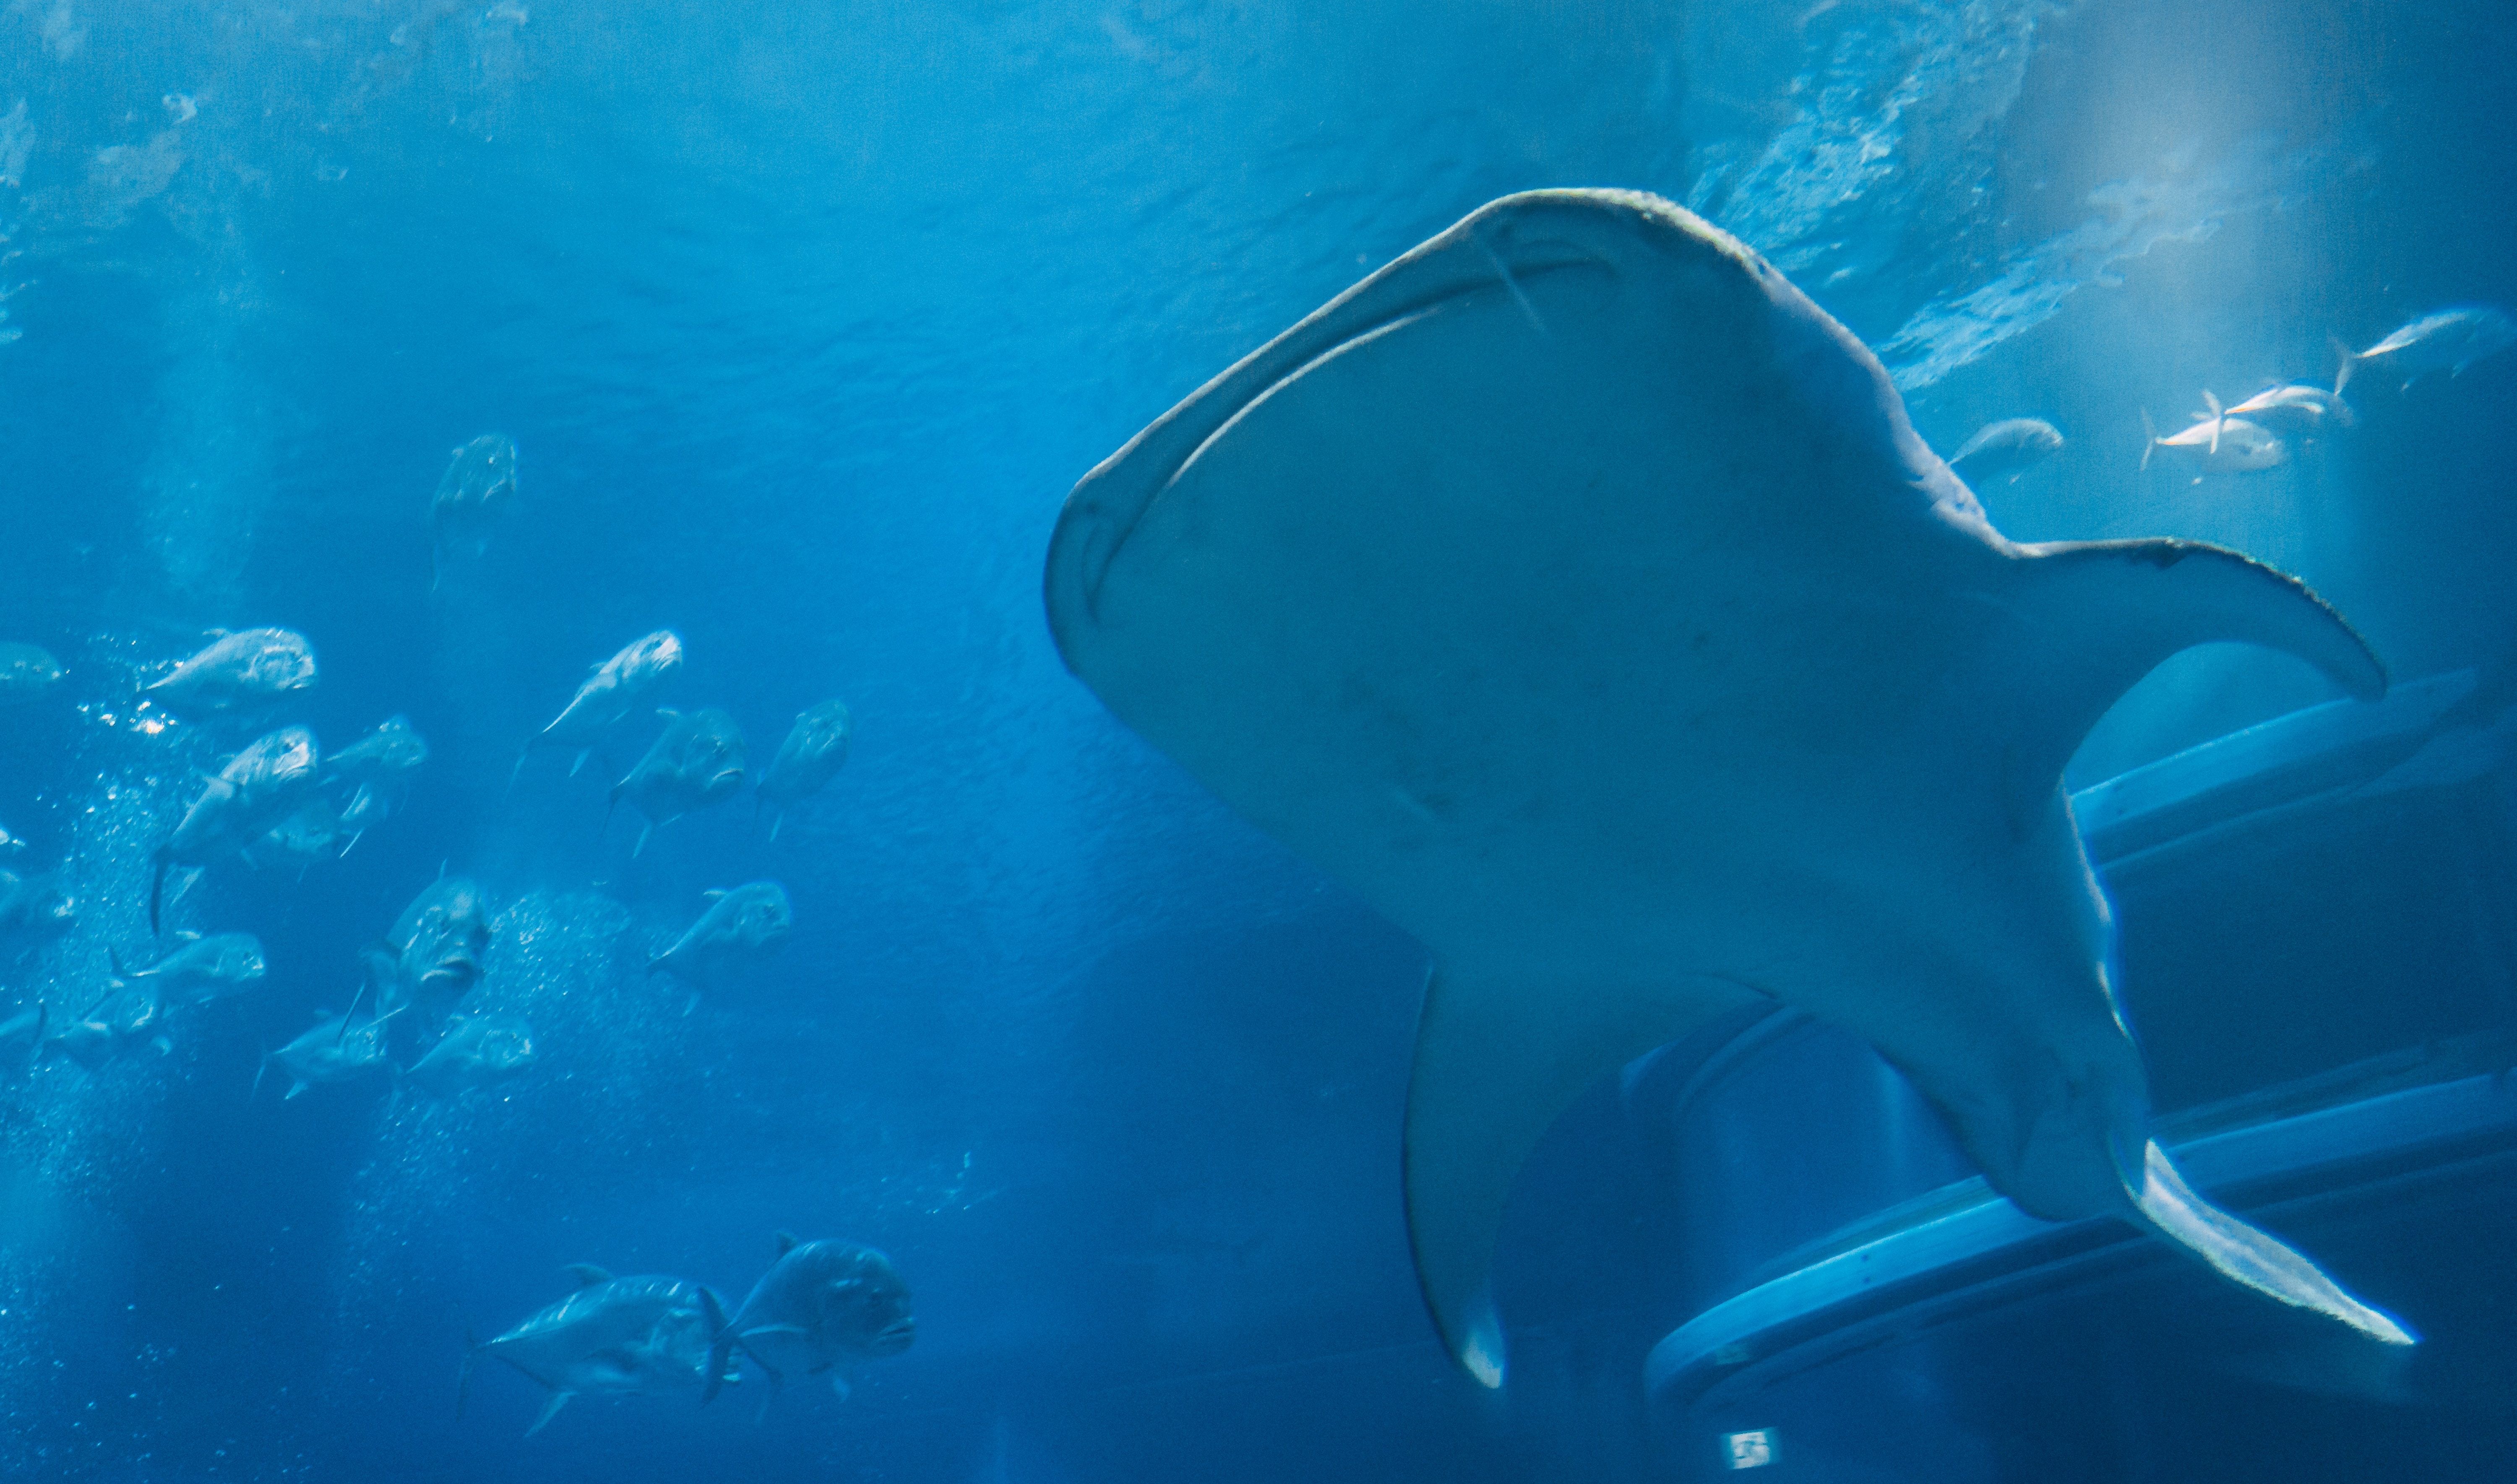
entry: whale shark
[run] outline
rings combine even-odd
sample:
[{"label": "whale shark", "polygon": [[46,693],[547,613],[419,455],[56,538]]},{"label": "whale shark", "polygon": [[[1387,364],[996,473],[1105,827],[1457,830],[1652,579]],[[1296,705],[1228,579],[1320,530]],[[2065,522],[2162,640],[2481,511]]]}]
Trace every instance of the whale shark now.
[{"label": "whale shark", "polygon": [[2113,924],[2060,784],[2066,762],[2105,709],[2169,655],[2204,641],[2247,641],[2298,656],[2355,698],[2382,696],[2386,673],[2367,642],[2303,583],[2230,550],[2180,539],[2014,543],[1917,435],[1878,360],[1750,248],[1669,201],[1639,192],[1551,190],[1499,199],[1375,273],[1206,384],[1082,479],[1065,504],[1046,554],[1045,607],[1061,657],[1118,717],[1235,807],[1421,940],[1431,957],[1405,1115],[1402,1187],[1424,1302],[1452,1357],[1488,1387],[1505,1383],[1508,1355],[1486,1277],[1512,1178],[1546,1129],[1584,1088],[1641,1053],[1749,1006],[1792,1005],[1869,1041],[1930,1100],[1996,1190],[2040,1218],[2125,1218],[2247,1288],[2398,1344],[2413,1336],[2292,1250],[2196,1194],[2150,1133],[2146,1074],[2119,1003]]}]

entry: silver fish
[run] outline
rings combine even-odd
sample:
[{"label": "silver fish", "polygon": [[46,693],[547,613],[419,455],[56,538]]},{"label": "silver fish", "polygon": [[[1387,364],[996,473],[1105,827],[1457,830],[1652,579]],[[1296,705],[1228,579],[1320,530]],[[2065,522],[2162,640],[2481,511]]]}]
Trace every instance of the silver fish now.
[{"label": "silver fish", "polygon": [[671,630],[660,630],[633,642],[596,667],[560,713],[528,743],[527,752],[539,745],[556,744],[578,749],[570,773],[574,775],[616,727],[678,673],[683,663],[683,645]]},{"label": "silver fish", "polygon": [[798,1242],[789,1233],[777,1233],[779,1255],[715,1339],[708,1358],[704,1400],[713,1398],[738,1347],[758,1364],[771,1381],[773,1397],[788,1370],[830,1376],[835,1392],[845,1399],[849,1369],[901,1353],[911,1346],[917,1332],[910,1291],[886,1255],[874,1249],[840,1241]]},{"label": "silver fish", "polygon": [[708,708],[688,714],[662,710],[667,726],[645,755],[612,790],[611,801],[615,807],[625,797],[647,818],[633,854],[641,852],[653,827],[731,797],[742,786],[747,752],[741,732],[731,715],[720,709]]},{"label": "silver fish", "polygon": [[2393,332],[2375,345],[2359,353],[2356,360],[2389,365],[2405,378],[2406,388],[2428,372],[2444,369],[2456,376],[2473,363],[2501,352],[2517,341],[2517,322],[2496,306],[2475,304],[2452,307],[2417,318]]},{"label": "silver fish", "polygon": [[0,868],[0,938],[17,937],[38,938],[56,936],[68,930],[75,922],[74,901],[39,877],[31,879]]},{"label": "silver fish", "polygon": [[282,1100],[296,1098],[310,1086],[339,1084],[385,1069],[388,1064],[384,1025],[389,1016],[374,1016],[363,1021],[355,1020],[354,1010],[318,1019],[317,1024],[277,1049],[266,1053],[253,1084],[257,1090],[267,1069],[275,1063],[292,1079]]},{"label": "silver fish", "polygon": [[2155,450],[2164,449],[2190,460],[2205,474],[2259,472],[2285,464],[2290,453],[2286,443],[2259,425],[2219,411],[2215,399],[2205,393],[2215,409],[2179,433],[2163,437],[2157,435],[2146,409],[2142,415],[2148,441],[2139,466],[2146,471]]},{"label": "silver fish", "polygon": [[454,449],[431,502],[433,544],[432,590],[450,557],[459,552],[477,558],[486,549],[489,527],[517,492],[518,450],[511,439],[501,434],[489,432]]},{"label": "silver fish", "polygon": [[221,629],[215,642],[179,663],[174,671],[142,690],[142,696],[177,714],[197,717],[262,710],[318,683],[318,665],[310,644],[301,634],[279,628],[259,628],[232,633]]},{"label": "silver fish", "polygon": [[576,1395],[684,1394],[702,1387],[711,1342],[727,1324],[721,1303],[710,1289],[660,1274],[618,1278],[595,1266],[580,1263],[570,1268],[578,1290],[490,1340],[469,1343],[458,1383],[458,1416],[468,1395],[471,1371],[480,1355],[502,1360],[549,1390],[551,1396],[526,1435],[537,1433]]},{"label": "silver fish", "polygon": [[784,885],[771,879],[704,893],[708,905],[699,919],[648,966],[650,972],[666,969],[695,984],[707,986],[731,966],[765,955],[783,945],[791,931],[793,917],[790,900]]},{"label": "silver fish", "polygon": [[537,1055],[530,1023],[507,1013],[466,1016],[453,1021],[437,1042],[403,1074],[407,1081],[432,1097],[450,1103],[469,1091],[493,1085],[526,1071]]},{"label": "silver fish", "polygon": [[311,731],[293,726],[258,739],[233,757],[191,805],[167,841],[156,851],[149,915],[153,933],[161,926],[164,881],[172,867],[206,867],[237,856],[294,812],[318,780],[320,753]]},{"label": "silver fish", "polygon": [[819,791],[839,772],[847,759],[852,734],[852,719],[847,707],[835,699],[818,703],[801,712],[755,787],[759,805],[775,811],[769,838],[776,840],[786,808]]},{"label": "silver fish", "polygon": [[1998,479],[2015,483],[2020,476],[2059,452],[2066,444],[2062,434],[2049,423],[2037,418],[2014,418],[1988,424],[1968,439],[1946,462],[1977,488]]},{"label": "silver fish", "polygon": [[205,936],[195,933],[182,933],[180,945],[145,968],[127,969],[113,956],[117,981],[147,989],[170,1009],[239,994],[265,978],[267,966],[261,943],[253,934],[237,932]]}]

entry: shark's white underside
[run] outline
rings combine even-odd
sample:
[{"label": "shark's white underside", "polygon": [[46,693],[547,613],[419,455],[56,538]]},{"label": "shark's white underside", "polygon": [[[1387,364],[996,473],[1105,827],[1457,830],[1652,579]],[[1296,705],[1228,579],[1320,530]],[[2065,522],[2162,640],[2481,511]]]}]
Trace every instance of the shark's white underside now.
[{"label": "shark's white underside", "polygon": [[1547,1125],[1594,1079],[1698,1024],[1761,999],[1797,1004],[1870,1040],[1940,1107],[1997,1188],[2039,1215],[2118,1214],[2154,1228],[2239,1282],[2396,1341],[2410,1336],[2277,1242],[2199,1201],[2148,1139],[2144,1073],[2110,986],[2112,930],[2059,784],[2064,763],[2101,712],[2169,653],[2205,640],[2249,640],[2296,653],[2362,697],[2382,693],[2384,673],[2362,640],[2299,583],[2234,553],[2181,541],[2012,544],[1916,436],[1879,363],[1853,337],[1739,243],[1664,200],[1621,191],[1545,191],[1501,199],[1376,274],[1190,397],[1079,484],[1054,535],[1045,586],[1052,628],[1067,662],[1131,728],[1429,945],[1437,964],[1421,1027],[1406,1143],[1409,1219],[1428,1305],[1456,1357],[1491,1385],[1505,1369],[1485,1278],[1511,1179]]}]

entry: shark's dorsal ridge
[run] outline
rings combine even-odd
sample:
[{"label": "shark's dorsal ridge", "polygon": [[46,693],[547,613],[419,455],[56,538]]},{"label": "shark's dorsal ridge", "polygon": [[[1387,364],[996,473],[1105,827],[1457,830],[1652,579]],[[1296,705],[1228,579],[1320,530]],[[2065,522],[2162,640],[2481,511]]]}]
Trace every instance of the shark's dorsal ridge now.
[{"label": "shark's dorsal ridge", "polygon": [[1638,1056],[1764,997],[1741,984],[1714,977],[1675,974],[1641,988],[1567,986],[1551,977],[1442,967],[1429,976],[1419,1028],[1404,1135],[1404,1182],[1410,1239],[1424,1300],[1451,1354],[1483,1384],[1499,1386],[1506,1371],[1505,1345],[1487,1294],[1487,1273],[1514,1177],[1551,1124],[1589,1085]]}]

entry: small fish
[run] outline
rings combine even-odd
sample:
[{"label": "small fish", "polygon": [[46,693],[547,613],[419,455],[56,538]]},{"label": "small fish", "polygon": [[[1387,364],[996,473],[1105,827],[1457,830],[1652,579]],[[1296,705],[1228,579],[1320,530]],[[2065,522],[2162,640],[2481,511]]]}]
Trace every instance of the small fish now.
[{"label": "small fish", "polygon": [[2501,352],[2517,341],[2517,325],[2503,310],[2488,305],[2463,305],[2449,308],[2409,322],[2356,357],[2358,360],[2390,364],[2405,380],[2406,388],[2425,374],[2442,368],[2456,376],[2473,363]]},{"label": "small fish", "polygon": [[2014,418],[1988,424],[1967,440],[1946,462],[1971,484],[1979,487],[1998,478],[2015,483],[2020,476],[2061,450],[2066,444],[2062,434],[2049,423],[2036,418]]},{"label": "small fish", "polygon": [[[2332,390],[2299,383],[2271,385],[2224,411],[2226,417],[2251,419],[2273,431],[2306,435],[2321,431],[2327,423],[2347,430],[2357,422],[2354,411],[2342,398],[2356,363],[2350,352],[2336,343],[2339,360],[2337,374]],[[2213,414],[2197,414],[2197,422]]]},{"label": "small fish", "polygon": [[429,758],[427,743],[405,716],[397,715],[380,724],[375,732],[325,759],[322,778],[326,787],[347,795],[335,806],[338,828],[350,838],[340,853],[346,854],[366,829],[400,810],[407,798],[412,777]]},{"label": "small fish", "polygon": [[328,800],[319,795],[308,798],[298,809],[241,851],[244,859],[257,869],[294,867],[300,880],[313,865],[346,852],[341,842],[344,831],[343,818]]},{"label": "small fish", "polygon": [[354,1024],[355,1003],[351,1012],[320,1018],[316,1025],[275,1051],[266,1052],[253,1083],[257,1090],[265,1073],[275,1063],[290,1076],[292,1081],[282,1100],[295,1098],[312,1085],[328,1085],[352,1081],[387,1067],[384,1026],[391,1014],[375,1016]]},{"label": "small fish", "polygon": [[18,704],[37,700],[58,685],[64,673],[63,666],[50,653],[34,645],[15,642],[0,643],[0,704]]},{"label": "small fish", "polygon": [[683,646],[677,634],[661,629],[633,642],[596,667],[591,677],[578,689],[562,712],[528,743],[527,754],[536,745],[555,744],[577,748],[577,756],[571,769],[572,776],[581,768],[594,749],[646,699],[679,672],[683,662]]},{"label": "small fish", "polygon": [[2290,451],[2284,442],[2257,424],[2218,412],[2216,401],[2205,393],[2216,410],[2184,431],[2165,437],[2158,436],[2146,410],[2142,415],[2148,442],[2139,467],[2146,470],[2154,451],[2163,448],[2192,460],[2204,474],[2258,472],[2286,463]]},{"label": "small fish", "polygon": [[141,691],[147,699],[179,715],[197,717],[260,711],[317,684],[318,666],[311,646],[302,635],[286,629],[259,628],[236,632],[217,630],[218,639],[179,664],[174,671]]},{"label": "small fish", "polygon": [[787,1369],[831,1375],[834,1389],[843,1400],[848,1394],[845,1372],[849,1368],[905,1351],[913,1343],[917,1331],[909,1290],[886,1255],[876,1250],[840,1241],[797,1242],[793,1235],[777,1233],[780,1255],[716,1337],[708,1358],[704,1401],[714,1398],[737,1346],[766,1372],[775,1395]]},{"label": "small fish", "polygon": [[489,432],[456,448],[432,499],[431,519],[434,541],[432,587],[434,591],[449,557],[459,551],[477,559],[486,550],[489,526],[517,491],[518,451],[511,438]]},{"label": "small fish", "polygon": [[320,751],[310,730],[292,726],[261,737],[232,758],[188,809],[172,835],[157,851],[149,911],[152,933],[160,928],[164,881],[175,866],[205,867],[238,856],[295,811],[318,780]]},{"label": "small fish", "polygon": [[771,954],[785,943],[791,930],[793,917],[789,896],[782,884],[771,879],[746,883],[730,890],[711,890],[704,894],[709,904],[699,919],[663,953],[649,962],[649,971],[669,970],[693,984],[709,985],[728,967]]},{"label": "small fish", "polygon": [[196,933],[180,934],[181,944],[145,969],[126,969],[114,958],[116,983],[146,988],[169,1008],[199,1003],[238,994],[266,978],[267,966],[262,947],[255,935],[238,932],[203,936]]},{"label": "small fish", "polygon": [[387,936],[387,952],[372,954],[371,965],[380,975],[380,1006],[388,1011],[416,1007],[422,1030],[445,1019],[478,983],[491,936],[491,913],[480,886],[469,877],[443,876],[421,892],[402,913]]},{"label": "small fish", "polygon": [[[578,1290],[488,1341],[470,1342],[458,1381],[458,1417],[468,1396],[470,1375],[479,1355],[499,1358],[549,1390],[551,1396],[526,1435],[537,1434],[575,1395],[684,1394],[703,1387],[704,1370],[727,1322],[720,1299],[707,1288],[660,1274],[618,1278],[591,1264],[576,1264],[568,1269]],[[712,1397],[719,1381],[709,1381],[704,1391]]]},{"label": "small fish", "polygon": [[26,878],[0,868],[0,938],[41,938],[58,936],[75,923],[75,906],[70,898],[38,878]]},{"label": "small fish", "polygon": [[835,699],[815,704],[799,714],[782,745],[755,786],[758,804],[775,811],[769,838],[776,840],[786,808],[821,790],[845,764],[852,735],[852,720],[847,707]]},{"label": "small fish", "polygon": [[405,1080],[436,1099],[451,1102],[470,1090],[491,1086],[524,1072],[537,1056],[530,1024],[514,1015],[490,1014],[464,1017],[453,1022],[437,1043],[403,1074]]},{"label": "small fish", "polygon": [[663,710],[666,728],[634,768],[612,790],[613,805],[626,798],[648,818],[633,854],[642,851],[652,827],[729,798],[740,788],[745,773],[746,750],[741,731],[731,716],[721,709],[709,708],[686,714]]},{"label": "small fish", "polygon": [[116,986],[87,1010],[61,1025],[41,1043],[41,1054],[64,1056],[92,1072],[145,1044],[153,1044],[162,1052],[172,1047],[160,1031],[162,1005],[150,991]]}]

